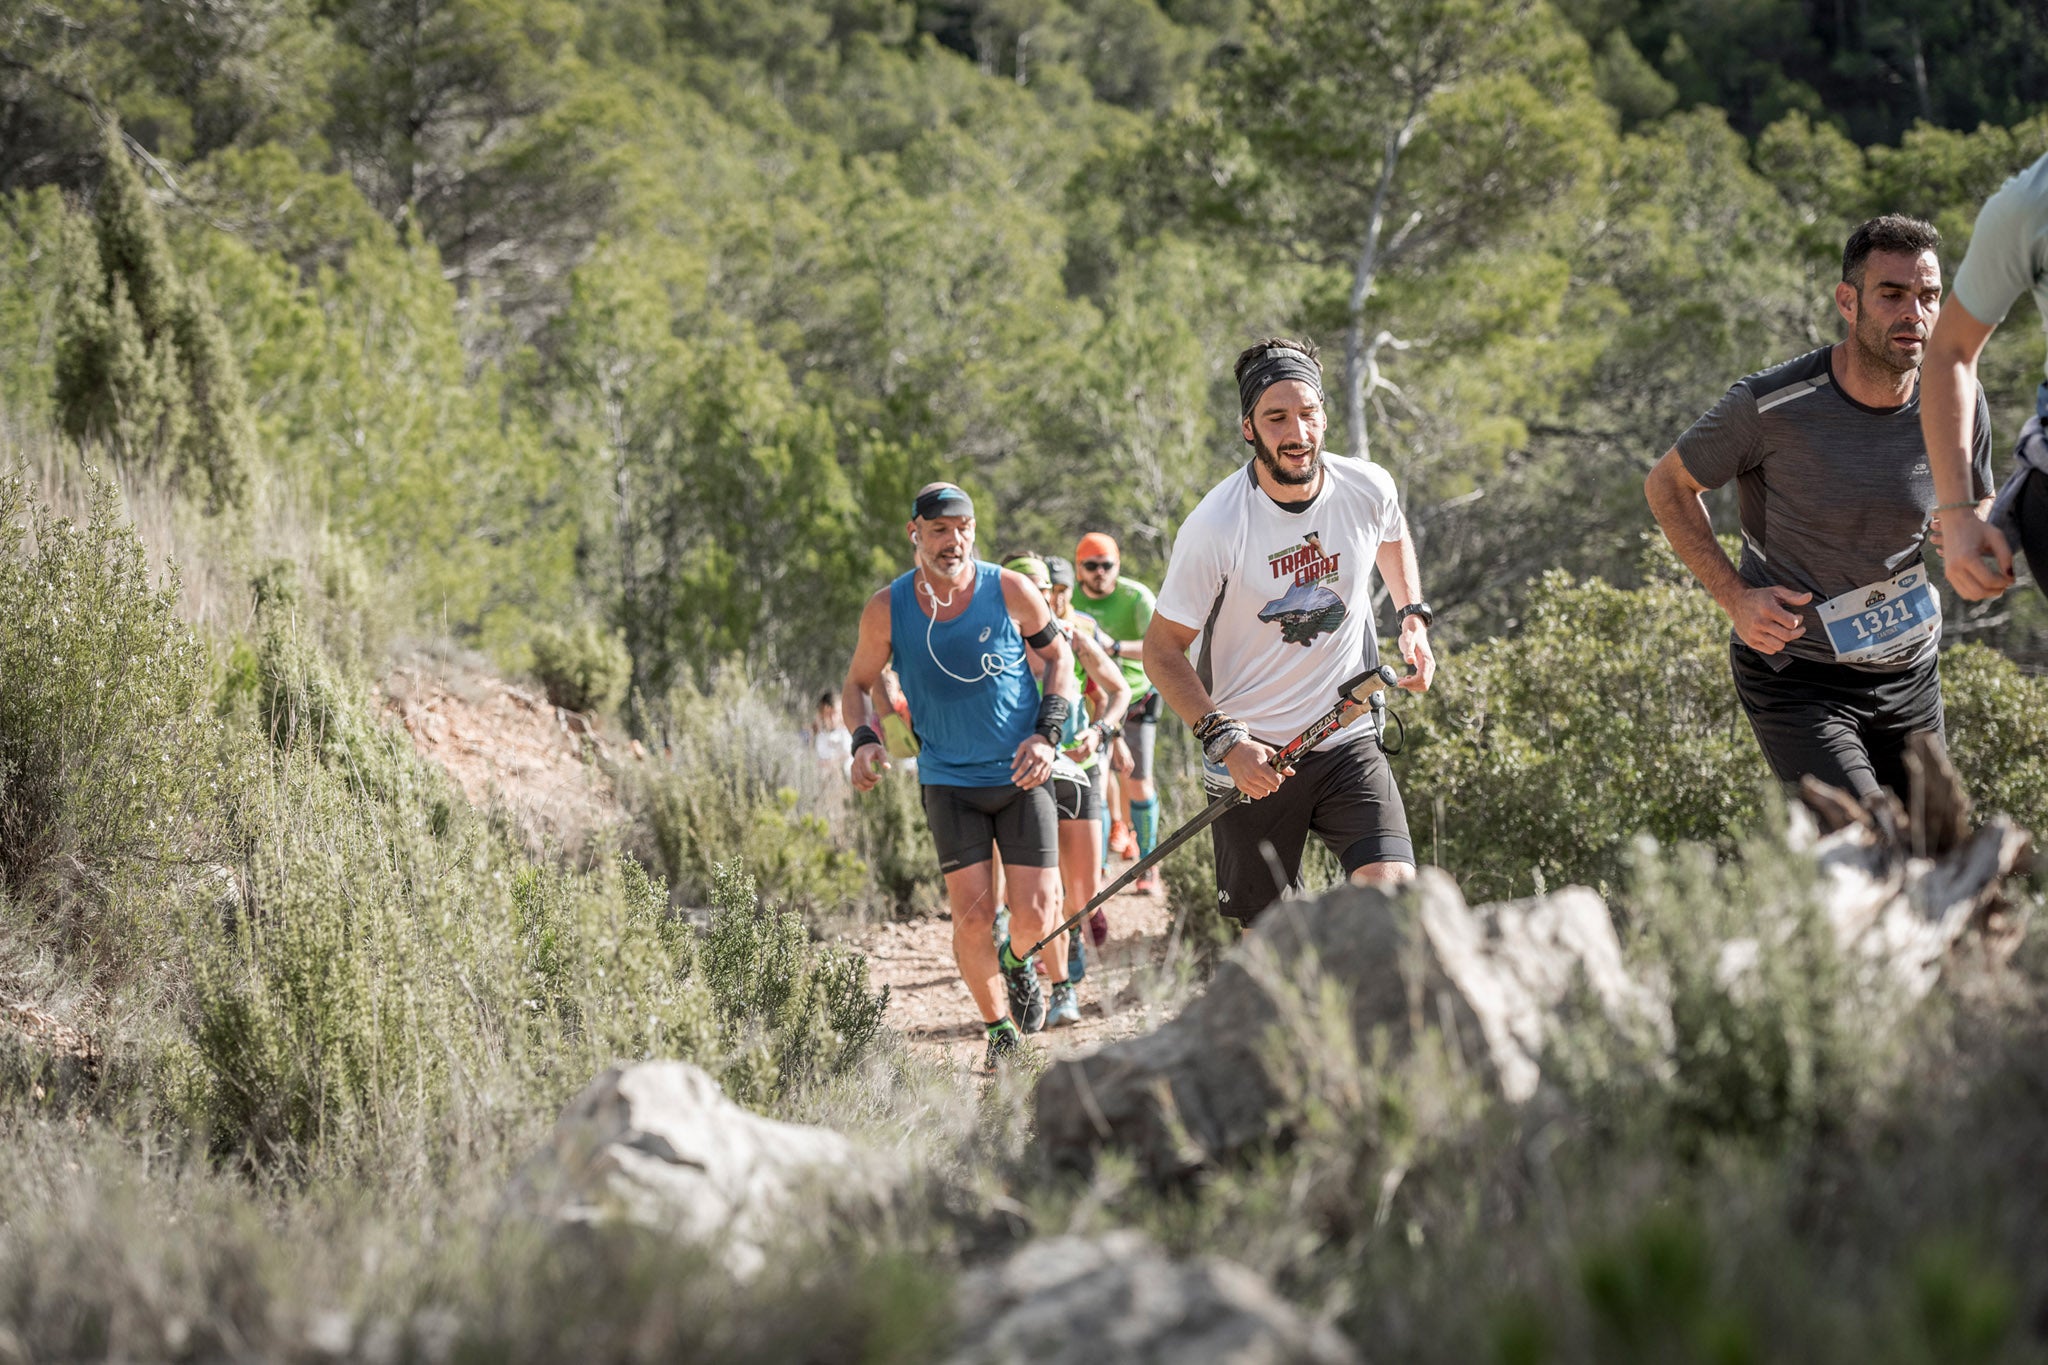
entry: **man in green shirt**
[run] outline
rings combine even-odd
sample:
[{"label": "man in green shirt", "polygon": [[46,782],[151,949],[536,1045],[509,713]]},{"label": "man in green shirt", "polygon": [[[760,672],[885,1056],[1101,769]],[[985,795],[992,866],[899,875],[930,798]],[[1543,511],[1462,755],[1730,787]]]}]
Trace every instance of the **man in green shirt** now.
[{"label": "man in green shirt", "polygon": [[[1094,619],[1099,629],[1109,638],[1108,651],[1120,664],[1133,696],[1123,729],[1132,764],[1122,780],[1126,822],[1135,838],[1138,858],[1148,855],[1157,843],[1158,807],[1152,765],[1160,701],[1143,667],[1142,641],[1153,614],[1155,598],[1151,588],[1120,575],[1120,555],[1115,539],[1099,531],[1082,536],[1075,557],[1080,579],[1079,609]],[[1158,894],[1162,884],[1156,868],[1142,875],[1132,888],[1141,894]]]},{"label": "man in green shirt", "polygon": [[2048,591],[2048,434],[2048,381],[2037,392],[2036,415],[2025,424],[2016,453],[2018,466],[1990,508],[1971,498],[1972,406],[1978,360],[1989,337],[2022,295],[2031,294],[2044,323],[2048,327],[2048,155],[2008,180],[1981,208],[1966,258],[1957,273],[1951,298],[1932,331],[1923,368],[1921,412],[1924,439],[1935,489],[1937,539],[1951,586],[1966,599],[1994,598],[2014,583],[2011,538],[2019,539],[2038,584]]}]

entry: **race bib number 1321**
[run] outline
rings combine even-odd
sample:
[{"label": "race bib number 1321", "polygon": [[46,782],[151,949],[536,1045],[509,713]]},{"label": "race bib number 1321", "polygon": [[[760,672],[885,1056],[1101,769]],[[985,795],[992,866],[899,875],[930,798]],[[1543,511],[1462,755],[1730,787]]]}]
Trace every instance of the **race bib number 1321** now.
[{"label": "race bib number 1321", "polygon": [[1820,604],[1817,610],[1838,660],[1847,663],[1871,663],[1912,656],[1938,630],[1941,619],[1940,605],[1924,567],[1916,565],[1891,579],[1865,585]]}]

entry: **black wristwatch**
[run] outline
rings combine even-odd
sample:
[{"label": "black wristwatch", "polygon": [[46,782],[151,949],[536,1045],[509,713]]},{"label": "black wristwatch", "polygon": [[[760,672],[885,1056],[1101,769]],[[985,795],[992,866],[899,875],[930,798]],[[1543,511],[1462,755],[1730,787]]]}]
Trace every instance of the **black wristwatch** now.
[{"label": "black wristwatch", "polygon": [[1425,627],[1433,626],[1434,612],[1425,601],[1418,601],[1400,608],[1397,613],[1397,619],[1402,621],[1411,616],[1419,617]]}]

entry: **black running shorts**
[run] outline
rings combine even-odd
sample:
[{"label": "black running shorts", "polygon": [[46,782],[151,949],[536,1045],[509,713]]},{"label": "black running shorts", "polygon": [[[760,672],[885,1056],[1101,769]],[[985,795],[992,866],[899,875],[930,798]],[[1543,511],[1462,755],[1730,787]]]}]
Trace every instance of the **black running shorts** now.
[{"label": "black running shorts", "polygon": [[1339,860],[1347,874],[1374,862],[1415,863],[1403,804],[1387,759],[1367,729],[1358,739],[1305,755],[1274,794],[1235,806],[1212,825],[1220,913],[1247,924],[1288,890],[1301,891],[1301,867],[1306,837],[1312,831]]},{"label": "black running shorts", "polygon": [[994,850],[1000,850],[1006,866],[1057,867],[1057,815],[1050,783],[1026,790],[1008,784],[988,787],[925,785],[921,791],[942,874],[990,861]]},{"label": "black running shorts", "polygon": [[1048,785],[1052,788],[1059,821],[1100,819],[1102,807],[1098,786],[1092,781],[1081,781],[1055,776]]},{"label": "black running shorts", "polygon": [[1730,658],[1737,694],[1765,757],[1779,781],[1793,787],[1807,774],[1863,799],[1883,785],[1905,800],[1909,786],[1904,761],[1907,736],[1918,730],[1944,735],[1944,714],[1939,684],[1938,656],[1932,654],[1899,673],[1876,673],[1837,663],[1792,659],[1782,671],[1773,670],[1764,657],[1735,639],[1730,644]]}]

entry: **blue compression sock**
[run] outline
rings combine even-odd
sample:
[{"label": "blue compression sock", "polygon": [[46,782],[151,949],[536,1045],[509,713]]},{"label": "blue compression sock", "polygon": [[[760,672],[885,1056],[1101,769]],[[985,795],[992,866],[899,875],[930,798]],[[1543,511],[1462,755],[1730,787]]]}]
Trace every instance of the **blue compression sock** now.
[{"label": "blue compression sock", "polygon": [[1141,801],[1133,800],[1130,804],[1131,825],[1136,838],[1141,858],[1151,853],[1156,845],[1158,830],[1158,803],[1156,799]]}]

